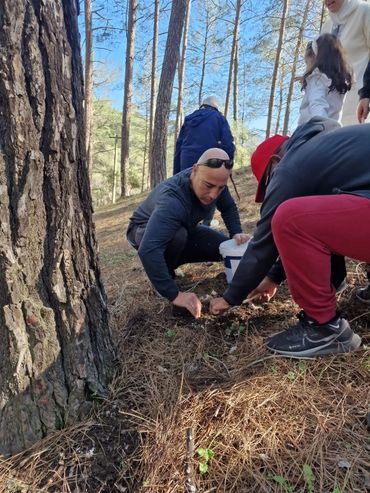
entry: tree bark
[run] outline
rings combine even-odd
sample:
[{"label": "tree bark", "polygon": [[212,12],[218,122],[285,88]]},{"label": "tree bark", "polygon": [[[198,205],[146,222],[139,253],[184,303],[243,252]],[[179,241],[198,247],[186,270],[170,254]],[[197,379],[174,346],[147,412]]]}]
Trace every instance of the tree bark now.
[{"label": "tree bark", "polygon": [[[159,15],[159,0],[154,0],[154,7],[153,30],[152,55],[151,76],[151,89],[150,98],[149,121],[149,139],[148,143],[149,153],[148,159],[150,168],[151,164],[151,153],[153,134],[154,120],[156,97],[156,67],[157,59],[158,37]],[[150,176],[150,173],[147,174]]]},{"label": "tree bark", "polygon": [[185,66],[187,45],[188,30],[191,4],[191,0],[187,0],[185,19],[182,48],[181,58],[178,65],[178,82],[179,80],[178,94],[175,129],[174,142],[176,147],[176,143],[177,137],[179,133],[183,118],[183,113],[182,109],[183,105],[183,91],[185,70]]},{"label": "tree bark", "polygon": [[181,39],[184,23],[186,4],[186,0],[173,0],[172,5],[168,33],[157,98],[151,153],[151,186],[152,188],[166,178],[166,165],[167,133],[171,100],[174,78],[179,57]]},{"label": "tree bark", "polygon": [[283,4],[283,8],[279,31],[278,43],[273,70],[271,86],[269,102],[268,111],[267,123],[266,130],[266,139],[270,136],[271,132],[272,122],[272,117],[274,105],[276,84],[278,73],[283,43],[287,13],[288,10],[289,0],[284,0]]},{"label": "tree bark", "polygon": [[131,116],[132,102],[133,80],[134,57],[136,26],[137,0],[129,0],[129,6],[127,28],[126,56],[125,67],[124,96],[122,118],[121,141],[121,196],[125,197],[129,196],[129,143]]},{"label": "tree bark", "polygon": [[93,395],[105,393],[113,371],[114,351],[108,321],[106,298],[98,266],[91,205],[91,197],[85,151],[83,107],[83,82],[77,19],[78,3],[74,0],[56,0],[49,2],[22,0],[3,0],[0,4],[0,230],[0,338],[1,342],[0,373],[0,454],[12,454],[32,444],[52,430],[59,429],[77,419]]},{"label": "tree bark", "polygon": [[307,21],[308,14],[311,4],[311,0],[306,0],[305,8],[302,17],[302,21],[299,30],[297,38],[292,67],[289,87],[287,97],[286,107],[284,119],[283,134],[287,134],[289,127],[290,109],[293,92],[294,86],[294,81],[296,74],[297,66],[300,53],[300,49],[302,44],[304,32]]},{"label": "tree bark", "polygon": [[86,146],[86,161],[89,172],[90,182],[92,177],[92,142],[91,135],[93,112],[93,49],[92,26],[92,9],[91,0],[84,0],[85,20],[85,96],[84,106],[85,114],[85,124]]},{"label": "tree bark", "polygon": [[237,0],[236,6],[234,27],[232,47],[230,59],[228,80],[227,87],[225,106],[224,113],[226,119],[228,116],[229,105],[232,86],[233,70],[235,58],[238,39],[239,27],[240,20],[241,0]]}]

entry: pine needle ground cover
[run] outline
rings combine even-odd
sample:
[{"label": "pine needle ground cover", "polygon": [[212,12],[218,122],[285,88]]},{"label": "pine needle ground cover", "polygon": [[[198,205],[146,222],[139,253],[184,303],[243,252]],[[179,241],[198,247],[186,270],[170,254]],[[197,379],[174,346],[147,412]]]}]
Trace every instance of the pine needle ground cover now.
[{"label": "pine needle ground cover", "polygon": [[[194,290],[203,299],[204,311],[200,320],[175,316],[169,303],[156,297],[134,251],[126,242],[124,234],[129,217],[141,198],[133,197],[96,213],[96,220],[102,268],[109,301],[112,324],[118,346],[117,370],[109,395],[93,397],[91,409],[80,423],[49,436],[22,454],[0,461],[0,492],[137,492],[141,493],[214,492],[362,493],[370,490],[370,445],[366,422],[369,403],[370,340],[369,333],[370,309],[355,300],[354,289],[365,282],[362,266],[354,262],[348,262],[348,288],[339,296],[338,304],[349,320],[353,329],[363,337],[364,345],[353,354],[304,360],[292,360],[271,355],[265,348],[265,337],[293,323],[298,310],[284,284],[272,302],[263,305],[245,304],[221,318],[211,317],[206,310],[210,294],[222,294],[226,285],[222,264],[187,266],[183,269],[184,277],[178,280],[182,290]],[[242,199],[240,207],[244,229],[251,233],[258,217],[258,208],[253,204],[254,180],[243,170],[236,176]],[[193,440],[189,446],[189,432]]]}]

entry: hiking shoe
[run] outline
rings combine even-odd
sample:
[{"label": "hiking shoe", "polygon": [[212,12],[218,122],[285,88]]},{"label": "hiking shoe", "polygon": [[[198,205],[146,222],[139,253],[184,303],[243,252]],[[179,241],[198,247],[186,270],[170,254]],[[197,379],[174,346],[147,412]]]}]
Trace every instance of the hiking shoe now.
[{"label": "hiking shoe", "polygon": [[302,311],[298,316],[299,321],[296,325],[291,327],[272,336],[267,343],[267,348],[274,352],[290,357],[310,357],[327,354],[331,354],[348,352],[358,348],[361,343],[361,338],[352,331],[347,320],[337,315],[325,324],[321,324],[310,318]]},{"label": "hiking shoe", "polygon": [[370,304],[370,284],[368,284],[368,285],[362,288],[360,288],[355,291],[355,295],[357,299],[363,303],[368,304]]}]

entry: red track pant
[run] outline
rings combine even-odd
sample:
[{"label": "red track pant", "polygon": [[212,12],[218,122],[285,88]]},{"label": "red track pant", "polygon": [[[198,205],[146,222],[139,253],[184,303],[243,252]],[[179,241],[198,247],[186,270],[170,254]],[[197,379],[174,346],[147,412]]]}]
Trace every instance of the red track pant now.
[{"label": "red track pant", "polygon": [[273,218],[272,229],[274,237],[286,274],[290,290],[294,300],[305,311],[307,315],[320,323],[325,323],[336,315],[336,294],[334,286],[330,283],[331,271],[331,253],[349,257],[370,263],[370,200],[359,196],[343,194],[337,195],[311,196],[295,198],[286,201],[279,206]]}]

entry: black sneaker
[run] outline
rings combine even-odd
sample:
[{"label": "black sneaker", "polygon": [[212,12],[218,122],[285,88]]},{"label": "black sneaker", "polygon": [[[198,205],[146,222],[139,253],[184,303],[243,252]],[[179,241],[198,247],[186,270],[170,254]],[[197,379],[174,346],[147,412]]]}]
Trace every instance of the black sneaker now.
[{"label": "black sneaker", "polygon": [[368,304],[370,304],[370,284],[368,284],[368,285],[362,288],[357,289],[355,292],[356,298],[363,303]]},{"label": "black sneaker", "polygon": [[361,338],[352,331],[347,320],[337,315],[331,320],[325,324],[321,324],[310,318],[302,311],[298,316],[299,320],[298,324],[274,335],[267,341],[267,347],[272,351],[284,355],[292,357],[310,357],[319,355],[341,353],[348,352],[358,348],[361,343]]}]

